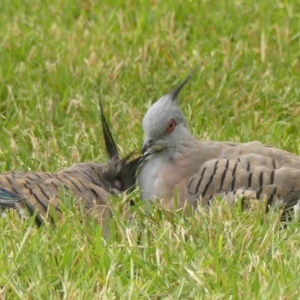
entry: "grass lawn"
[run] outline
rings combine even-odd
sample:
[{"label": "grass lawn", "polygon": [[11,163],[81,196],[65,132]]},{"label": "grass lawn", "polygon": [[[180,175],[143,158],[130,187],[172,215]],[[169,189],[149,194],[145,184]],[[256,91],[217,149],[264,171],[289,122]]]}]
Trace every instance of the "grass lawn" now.
[{"label": "grass lawn", "polygon": [[[180,102],[193,134],[200,139],[236,141],[244,142],[256,140],[300,154],[300,5],[297,1],[267,0],[258,1],[218,0],[139,1],[53,0],[0,0],[0,171],[23,170],[56,171],[82,161],[105,161],[105,154],[98,113],[99,96],[104,100],[106,114],[122,155],[140,149],[142,142],[141,120],[151,103],[173,88],[200,62],[202,67],[180,94]],[[38,229],[31,220],[22,222],[13,211],[0,220],[0,299],[300,299],[300,225],[294,222],[285,230],[278,230],[278,214],[264,215],[262,205],[256,204],[252,212],[241,213],[239,207],[229,208],[220,201],[215,202],[210,213],[184,219],[178,214],[170,215],[154,206],[151,214],[145,210],[142,203],[130,209],[135,219],[130,223],[126,217],[129,212],[125,207],[125,199],[112,199],[115,217],[111,224],[111,237],[107,240],[101,239],[101,229],[91,221],[81,219],[80,212],[66,210],[65,219],[54,227],[47,223]],[[138,200],[138,191],[131,195]]]}]

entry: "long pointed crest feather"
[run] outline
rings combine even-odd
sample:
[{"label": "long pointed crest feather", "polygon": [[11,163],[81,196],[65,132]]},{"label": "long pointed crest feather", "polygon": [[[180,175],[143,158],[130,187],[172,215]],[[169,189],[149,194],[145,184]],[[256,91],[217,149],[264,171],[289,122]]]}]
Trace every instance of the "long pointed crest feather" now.
[{"label": "long pointed crest feather", "polygon": [[196,66],[188,75],[183,82],[179,84],[176,88],[172,90],[169,94],[172,98],[173,102],[174,101],[178,98],[177,97],[181,90],[187,83],[200,67],[200,64]]},{"label": "long pointed crest feather", "polygon": [[113,138],[110,130],[104,115],[102,103],[101,98],[99,101],[100,111],[100,115],[102,127],[102,131],[104,136],[105,144],[106,151],[110,159],[119,159],[119,156],[116,144]]}]

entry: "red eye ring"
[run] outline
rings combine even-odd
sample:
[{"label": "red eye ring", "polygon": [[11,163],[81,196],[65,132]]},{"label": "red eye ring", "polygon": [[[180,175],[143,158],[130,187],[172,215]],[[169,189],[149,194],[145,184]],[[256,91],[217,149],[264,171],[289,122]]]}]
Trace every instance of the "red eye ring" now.
[{"label": "red eye ring", "polygon": [[168,123],[166,127],[165,132],[167,134],[169,134],[174,131],[175,128],[177,124],[175,120],[176,119],[171,119]]}]

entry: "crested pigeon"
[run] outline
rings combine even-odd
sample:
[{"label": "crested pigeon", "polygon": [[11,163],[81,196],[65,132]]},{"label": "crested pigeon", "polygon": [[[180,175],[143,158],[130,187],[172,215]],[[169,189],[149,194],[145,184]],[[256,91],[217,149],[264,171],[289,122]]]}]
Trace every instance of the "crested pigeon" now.
[{"label": "crested pigeon", "polygon": [[200,203],[205,206],[209,206],[210,202],[218,195],[223,195],[230,204],[240,196],[251,197],[259,200],[266,199],[268,207],[279,204],[289,208],[298,202],[300,195],[300,157],[296,155],[258,142],[238,143],[198,140],[193,137],[181,110],[178,105],[178,95],[195,71],[195,69],[181,84],[155,102],[147,111],[143,119],[142,125],[144,134],[142,153],[151,154],[139,169],[138,182],[141,192],[141,198],[147,200],[159,199],[164,207],[168,209],[174,209],[175,199],[179,209],[186,205],[194,207]]},{"label": "crested pigeon", "polygon": [[61,196],[68,197],[70,193],[82,206],[85,214],[95,216],[98,223],[103,225],[103,221],[111,216],[111,212],[108,200],[110,194],[117,194],[123,191],[130,190],[134,187],[136,180],[136,172],[138,167],[145,157],[138,157],[132,160],[133,152],[120,160],[116,145],[104,116],[102,107],[100,102],[100,114],[106,150],[109,159],[106,164],[101,164],[93,162],[81,163],[73,165],[66,169],[56,173],[36,172],[7,172],[0,174],[0,206],[2,209],[9,208],[17,209],[21,215],[32,214],[36,213],[35,221],[39,225],[43,222],[44,218],[49,214],[50,220],[54,220],[48,210],[54,209],[57,217],[61,218]]}]

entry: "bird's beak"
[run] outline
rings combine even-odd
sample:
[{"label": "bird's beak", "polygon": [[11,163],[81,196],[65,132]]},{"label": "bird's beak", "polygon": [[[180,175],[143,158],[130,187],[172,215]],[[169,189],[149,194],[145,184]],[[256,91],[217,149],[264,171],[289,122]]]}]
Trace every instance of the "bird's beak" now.
[{"label": "bird's beak", "polygon": [[164,139],[160,137],[156,138],[151,138],[145,139],[145,141],[142,148],[142,153],[143,155],[148,154],[150,154],[161,151],[161,150],[166,148],[167,146],[165,143]]},{"label": "bird's beak", "polygon": [[145,141],[142,147],[142,155],[144,155],[150,151],[152,152],[151,146],[154,144],[155,140],[153,139],[149,139],[145,140]]}]

